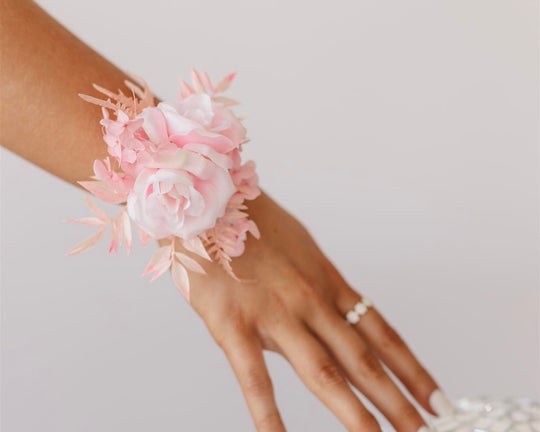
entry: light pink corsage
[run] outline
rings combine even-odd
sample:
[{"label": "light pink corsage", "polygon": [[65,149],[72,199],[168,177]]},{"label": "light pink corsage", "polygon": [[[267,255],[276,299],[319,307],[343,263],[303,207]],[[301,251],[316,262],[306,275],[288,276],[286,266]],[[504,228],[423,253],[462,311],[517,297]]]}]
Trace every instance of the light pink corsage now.
[{"label": "light pink corsage", "polygon": [[[259,239],[259,229],[246,212],[245,200],[254,200],[260,193],[254,161],[241,162],[242,145],[248,142],[244,126],[230,108],[238,102],[219,95],[228,88],[235,75],[230,74],[214,86],[205,72],[192,69],[192,86],[180,80],[179,101],[155,103],[154,97],[144,79],[130,74],[138,86],[126,79],[125,84],[133,92],[131,97],[124,95],[121,90],[116,94],[95,84],[94,88],[109,97],[105,100],[79,93],[81,99],[101,106],[103,117],[100,121],[109,156],[102,160],[94,160],[92,180],[77,182],[104,202],[122,205],[122,210],[111,218],[86,194],[85,199],[94,216],[67,221],[98,227],[98,231],[69,251],[69,255],[86,251],[96,244],[110,224],[112,237],[108,251],[116,253],[124,238],[128,255],[132,244],[131,220],[134,224],[144,247],[149,241],[167,238],[170,242],[155,252],[142,275],[153,273],[151,282],[170,269],[174,282],[188,301],[190,289],[188,270],[205,274],[203,267],[185,252],[189,251],[210,261],[216,261],[235,279],[241,281],[233,272],[230,261],[243,253],[247,231]],[[110,116],[109,109],[114,113],[114,119]]]}]

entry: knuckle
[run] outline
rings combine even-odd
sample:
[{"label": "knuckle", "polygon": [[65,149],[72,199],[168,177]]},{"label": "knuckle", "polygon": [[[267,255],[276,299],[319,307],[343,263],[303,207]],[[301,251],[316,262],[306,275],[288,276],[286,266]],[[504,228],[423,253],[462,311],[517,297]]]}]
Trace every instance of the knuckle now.
[{"label": "knuckle", "polygon": [[211,335],[214,341],[222,350],[226,349],[227,342],[227,337],[225,333],[222,329],[211,327],[210,330]]},{"label": "knuckle", "polygon": [[223,319],[219,324],[215,323],[209,325],[209,329],[216,344],[226,352],[236,339],[237,340],[239,335],[245,333],[246,329],[246,321],[241,313],[233,310],[224,322]]},{"label": "knuckle", "polygon": [[417,400],[422,399],[428,401],[430,395],[433,389],[437,387],[436,383],[424,367],[420,363],[415,367],[414,367],[407,379],[403,380],[404,384],[410,389],[410,391]]},{"label": "knuckle", "polygon": [[255,419],[255,424],[258,432],[268,432],[277,431],[277,430],[281,431],[283,423],[280,415],[277,411],[273,411],[260,417]]},{"label": "knuckle", "polygon": [[411,374],[413,377],[413,381],[420,383],[426,383],[427,387],[430,389],[433,387],[437,387],[435,382],[426,369],[422,364],[418,363]]},{"label": "knuckle", "polygon": [[382,328],[380,343],[382,348],[386,350],[390,348],[399,348],[404,347],[405,343],[397,331],[393,327],[388,324],[384,324]]},{"label": "knuckle", "polygon": [[305,319],[315,319],[317,315],[329,313],[329,304],[323,294],[321,289],[315,284],[299,283],[295,299],[295,310]]},{"label": "knuckle", "polygon": [[248,396],[258,397],[267,395],[273,392],[273,386],[270,379],[265,373],[260,370],[256,369],[248,369],[246,372],[245,382],[244,386],[247,397]]},{"label": "knuckle", "polygon": [[398,411],[398,415],[400,419],[410,420],[414,420],[416,422],[420,419],[421,421],[421,416],[413,405],[409,403],[407,403],[400,407]]},{"label": "knuckle", "polygon": [[324,387],[329,386],[339,386],[344,384],[345,380],[341,372],[338,367],[334,364],[330,363],[325,363],[320,365],[315,369],[314,378],[315,382],[320,386]]},{"label": "knuckle", "polygon": [[377,379],[383,378],[386,374],[380,362],[376,356],[369,350],[364,350],[359,356],[359,374],[367,376]]},{"label": "knuckle", "polygon": [[268,299],[267,306],[267,310],[271,311],[271,313],[266,313],[262,314],[259,318],[261,326],[269,331],[276,330],[285,326],[288,324],[287,303],[281,296],[277,295],[273,295]]},{"label": "knuckle", "polygon": [[366,411],[356,419],[354,423],[350,429],[354,432],[378,432],[381,430],[379,424],[374,416],[370,412],[366,410]]},{"label": "knuckle", "polygon": [[296,295],[296,299],[301,305],[305,305],[307,301],[309,303],[317,300],[319,294],[314,285],[302,278],[301,278],[297,284]]}]

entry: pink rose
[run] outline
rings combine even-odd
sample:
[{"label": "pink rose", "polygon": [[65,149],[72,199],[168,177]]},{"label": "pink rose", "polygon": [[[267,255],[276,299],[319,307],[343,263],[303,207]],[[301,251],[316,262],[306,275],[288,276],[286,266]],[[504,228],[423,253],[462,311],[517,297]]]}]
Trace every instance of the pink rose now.
[{"label": "pink rose", "polygon": [[173,103],[160,102],[157,107],[147,107],[140,114],[144,121],[143,127],[151,142],[161,146],[167,143],[174,143],[178,147],[192,150],[210,157],[216,153],[224,155],[240,146],[246,139],[246,131],[244,127],[228,107],[221,103],[213,101],[207,94],[194,94],[184,99]]},{"label": "pink rose", "polygon": [[236,192],[236,188],[227,169],[222,168],[211,161],[195,153],[178,148],[174,154],[163,155],[150,166],[141,170],[127,199],[127,210],[130,217],[144,230],[155,239],[173,235],[186,239],[192,238],[215,225],[216,219],[224,214],[229,199]]}]

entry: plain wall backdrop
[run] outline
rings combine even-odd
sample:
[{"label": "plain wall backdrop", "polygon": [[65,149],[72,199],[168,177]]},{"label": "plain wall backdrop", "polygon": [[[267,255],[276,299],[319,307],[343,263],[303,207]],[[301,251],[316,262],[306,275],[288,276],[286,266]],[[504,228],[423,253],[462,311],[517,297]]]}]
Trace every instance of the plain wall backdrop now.
[{"label": "plain wall backdrop", "polygon": [[[256,161],[262,188],[305,224],[318,243],[354,287],[370,296],[452,398],[477,394],[539,397],[538,4],[531,0],[373,0],[318,2],[274,0],[120,1],[40,0],[39,4],[80,38],[124,70],[143,76],[160,99],[175,99],[180,75],[188,79],[190,66],[205,68],[215,80],[234,70],[239,74],[228,94],[242,103],[236,111],[243,116],[251,140],[243,153]],[[88,215],[82,191],[2,149],[2,430],[6,432],[112,431],[246,431],[255,429],[233,372],[196,313],[186,303],[167,274],[154,283],[140,276],[156,245],[136,246],[131,254],[107,255],[108,236],[87,253],[69,257],[64,254],[94,229],[60,221]],[[265,352],[282,415],[290,431],[344,431],[334,415],[305,388],[289,364],[277,354]],[[80,92],[93,94],[91,83]]]}]

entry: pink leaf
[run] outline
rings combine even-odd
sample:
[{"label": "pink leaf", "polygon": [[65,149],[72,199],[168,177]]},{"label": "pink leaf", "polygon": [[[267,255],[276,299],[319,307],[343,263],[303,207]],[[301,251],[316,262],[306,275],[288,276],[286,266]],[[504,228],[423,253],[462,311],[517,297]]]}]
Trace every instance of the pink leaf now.
[{"label": "pink leaf", "polygon": [[181,91],[183,97],[186,97],[195,93],[195,90],[184,81],[182,80],[180,81]]},{"label": "pink leaf", "polygon": [[236,227],[223,224],[218,224],[220,225],[216,225],[216,229],[217,228],[221,231],[227,232],[236,236],[239,235],[238,229]]},{"label": "pink leaf", "polygon": [[165,261],[158,264],[154,269],[154,273],[150,281],[152,282],[156,280],[159,277],[167,270],[170,268],[172,261],[173,260],[169,259]]},{"label": "pink leaf", "polygon": [[213,93],[215,92],[210,79],[207,74],[205,70],[201,70],[201,78],[203,82],[203,83],[206,87],[208,89]]},{"label": "pink leaf", "polygon": [[68,251],[67,255],[71,255],[83,252],[89,249],[95,245],[101,237],[105,231],[105,227],[103,227],[85,240],[77,245],[69,251]]},{"label": "pink leaf", "polygon": [[111,233],[112,239],[111,244],[109,248],[109,254],[112,250],[116,253],[118,252],[118,248],[121,246],[123,230],[123,219],[120,217],[116,217],[111,225]]},{"label": "pink leaf", "polygon": [[249,216],[247,213],[235,210],[233,211],[228,211],[221,217],[224,219],[239,219],[244,218]]},{"label": "pink leaf", "polygon": [[220,96],[216,96],[212,98],[215,102],[219,102],[224,104],[226,106],[232,106],[239,105],[239,102],[233,99],[226,97]]},{"label": "pink leaf", "polygon": [[108,108],[114,110],[116,107],[113,103],[108,100],[106,101],[87,95],[79,93],[78,92],[79,97],[88,102]]},{"label": "pink leaf", "polygon": [[119,246],[117,240],[117,228],[115,223],[113,222],[111,225],[111,241],[109,246],[108,253],[111,253],[111,251],[117,252],[118,246]]},{"label": "pink leaf", "polygon": [[189,290],[190,290],[188,274],[186,270],[178,261],[174,261],[172,265],[172,277],[175,284],[179,289],[185,299],[189,302]]},{"label": "pink leaf", "polygon": [[248,229],[255,238],[260,239],[260,232],[257,225],[256,224],[253,220],[249,220],[248,223],[249,227]]},{"label": "pink leaf", "polygon": [[199,93],[206,93],[206,91],[198,73],[194,68],[191,68],[192,82],[195,90]]},{"label": "pink leaf", "polygon": [[119,204],[125,202],[127,198],[125,194],[113,191],[107,184],[101,181],[97,180],[95,181],[76,181],[83,187],[103,201],[108,202],[114,204]]},{"label": "pink leaf", "polygon": [[209,261],[213,261],[212,260],[205,248],[201,240],[197,235],[191,239],[183,240],[182,244],[185,249],[196,254]]},{"label": "pink leaf", "polygon": [[161,247],[156,250],[143,273],[145,275],[151,272],[162,263],[170,260],[171,250],[171,245],[167,245]]},{"label": "pink leaf", "polygon": [[132,236],[131,225],[129,216],[125,210],[124,210],[122,214],[123,222],[123,232],[127,250],[128,256],[132,246]]},{"label": "pink leaf", "polygon": [[139,238],[143,246],[146,247],[146,246],[148,242],[151,238],[152,237],[148,234],[137,225],[135,225],[136,227],[137,232],[139,236]]},{"label": "pink leaf", "polygon": [[236,74],[237,73],[231,73],[220,81],[216,86],[215,89],[215,93],[223,92],[227,90],[232,82]]},{"label": "pink leaf", "polygon": [[206,272],[202,266],[195,260],[187,255],[180,252],[176,252],[175,255],[178,260],[189,270],[199,273],[204,274],[206,274]]},{"label": "pink leaf", "polygon": [[228,237],[224,235],[219,235],[219,233],[216,239],[216,243],[221,247],[224,245],[227,245],[233,247],[236,245],[236,241],[231,239]]},{"label": "pink leaf", "polygon": [[85,194],[85,200],[87,204],[90,209],[97,217],[106,222],[110,222],[110,219],[98,206],[91,198],[89,194]]},{"label": "pink leaf", "polygon": [[92,216],[87,216],[89,217],[85,217],[77,219],[71,219],[64,221],[67,222],[77,223],[90,226],[101,226],[105,224],[106,222],[96,217]]}]

